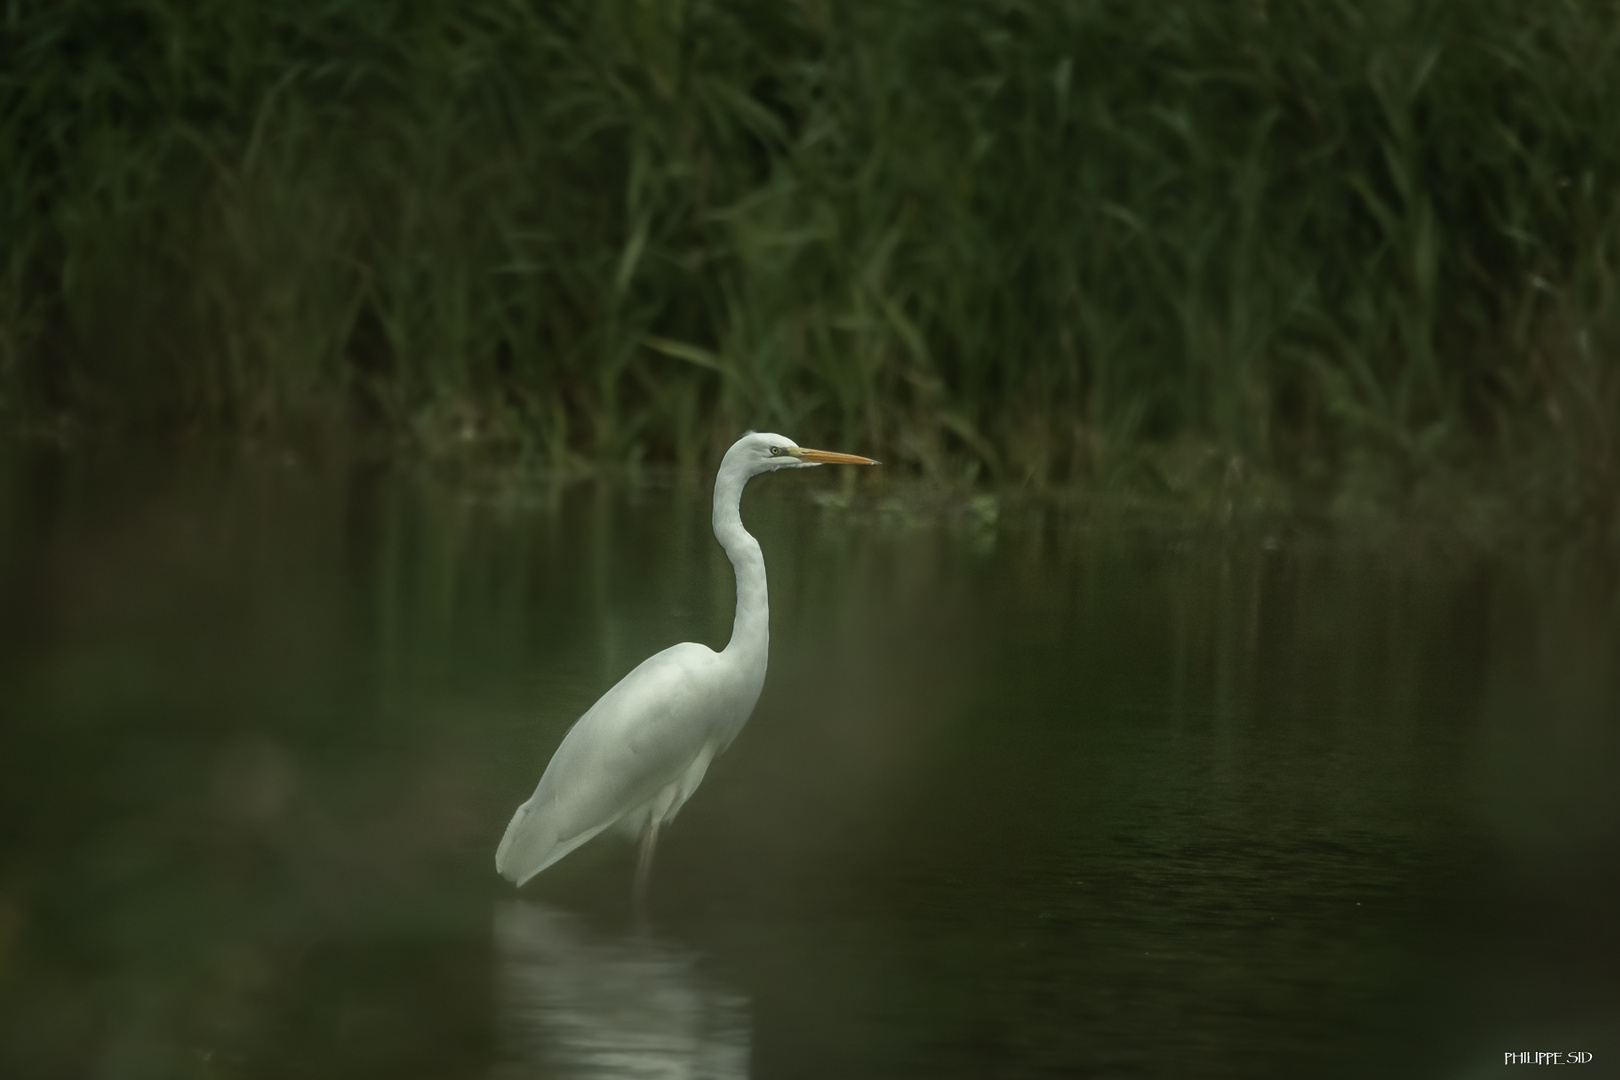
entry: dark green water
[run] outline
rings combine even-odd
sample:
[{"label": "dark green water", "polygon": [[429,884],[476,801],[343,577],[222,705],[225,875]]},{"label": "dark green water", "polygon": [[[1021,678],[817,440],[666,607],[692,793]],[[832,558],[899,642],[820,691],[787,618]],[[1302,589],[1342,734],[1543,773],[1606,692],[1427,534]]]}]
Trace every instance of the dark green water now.
[{"label": "dark green water", "polygon": [[17,455],[0,462],[0,1068],[6,1077],[562,1077],[1495,1076],[1507,1051],[1590,1052],[1582,1076],[1613,1075],[1620,1058],[1620,586],[1612,566],[1573,552],[1494,557],[1436,541],[1233,527],[1106,524],[1075,513],[904,512],[882,501],[839,510],[833,469],[755,481],[743,508],[771,567],[774,655],[760,708],[660,846],[648,934],[631,926],[629,844],[594,841],[517,894],[493,872],[495,842],[571,720],[638,660],[677,639],[724,642],[732,605],[729,568],[708,533],[707,490],[491,478],[195,453],[189,458]]}]

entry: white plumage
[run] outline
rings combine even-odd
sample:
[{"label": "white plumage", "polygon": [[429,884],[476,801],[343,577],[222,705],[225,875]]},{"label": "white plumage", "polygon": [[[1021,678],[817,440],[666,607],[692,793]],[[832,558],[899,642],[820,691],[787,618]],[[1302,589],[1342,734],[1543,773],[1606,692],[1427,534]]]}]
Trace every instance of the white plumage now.
[{"label": "white plumage", "polygon": [[642,898],[659,827],[670,822],[698,786],[714,757],[729,746],[751,714],[762,687],[768,659],[769,621],[765,567],[759,544],[742,526],[739,509],[746,481],[759,473],[827,464],[878,464],[868,458],[802,448],[779,434],[748,433],[727,451],[716,477],[712,528],[737,573],[737,604],[731,641],[718,653],[702,644],[679,643],[645,660],[598,700],[569,730],[547,766],[533,795],[517,809],[496,852],[496,869],[519,886],[605,830],[616,825],[642,837],[635,893]]}]

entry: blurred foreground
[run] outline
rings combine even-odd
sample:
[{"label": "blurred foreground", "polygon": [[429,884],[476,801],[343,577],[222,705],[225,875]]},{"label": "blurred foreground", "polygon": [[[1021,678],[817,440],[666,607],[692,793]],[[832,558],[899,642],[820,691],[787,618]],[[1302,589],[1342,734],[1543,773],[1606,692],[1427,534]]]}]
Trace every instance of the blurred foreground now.
[{"label": "blurred foreground", "polygon": [[701,487],[550,483],[268,457],[179,461],[131,455],[9,458],[0,469],[0,1003],[0,1073],[22,1077],[867,1076],[1461,1076],[1495,1070],[1504,1051],[1539,1047],[1620,1056],[1620,952],[1611,903],[1620,882],[1619,594],[1613,565],[1566,550],[1508,563],[1465,547],[1247,526],[1151,525],[1074,513],[843,509],[830,484],[757,482],[743,508],[770,564],[774,625],[772,670],[756,717],[667,836],[654,877],[652,930],[630,926],[631,846],[597,841],[515,894],[492,870],[494,843],[569,722],[629,666],[670,641],[724,639],[733,589]]}]

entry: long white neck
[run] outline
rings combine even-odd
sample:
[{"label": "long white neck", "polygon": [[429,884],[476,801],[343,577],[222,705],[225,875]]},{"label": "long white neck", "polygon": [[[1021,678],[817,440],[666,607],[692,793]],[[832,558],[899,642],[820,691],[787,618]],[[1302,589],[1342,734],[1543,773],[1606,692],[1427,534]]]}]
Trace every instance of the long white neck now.
[{"label": "long white neck", "polygon": [[735,569],[737,601],[732,634],[724,654],[763,665],[768,654],[769,636],[769,608],[765,565],[760,545],[744,528],[740,518],[740,499],[750,474],[730,461],[723,463],[716,479],[712,517],[713,531]]}]

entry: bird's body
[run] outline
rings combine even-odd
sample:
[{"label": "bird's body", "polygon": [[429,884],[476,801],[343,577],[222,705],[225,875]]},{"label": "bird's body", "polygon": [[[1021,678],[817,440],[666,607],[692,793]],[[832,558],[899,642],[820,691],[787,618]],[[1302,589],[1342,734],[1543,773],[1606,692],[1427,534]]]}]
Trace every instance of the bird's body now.
[{"label": "bird's body", "polygon": [[497,869],[520,885],[599,833],[617,824],[638,836],[654,823],[667,824],[697,787],[714,756],[726,748],[749,717],[763,682],[763,657],[756,676],[702,644],[681,643],[652,656],[628,674],[575,723],[556,750],[532,798],[517,809],[497,852]]},{"label": "bird's body", "polygon": [[556,750],[533,795],[515,813],[495,854],[497,871],[519,886],[608,828],[618,826],[643,838],[636,892],[641,895],[659,827],[671,821],[702,780],[713,758],[728,747],[747,721],[762,690],[768,659],[769,619],[765,566],[759,544],[742,526],[739,513],[742,490],[749,478],[764,472],[829,463],[876,464],[869,459],[800,448],[780,435],[749,433],[728,450],[715,481],[713,531],[733,565],[737,582],[737,607],[730,643],[719,653],[701,644],[680,643],[653,655],[625,676],[575,723]]}]

